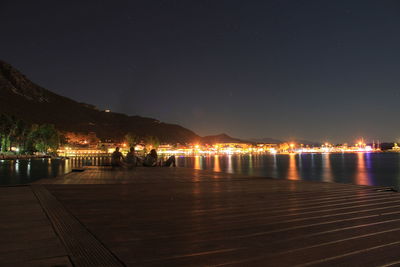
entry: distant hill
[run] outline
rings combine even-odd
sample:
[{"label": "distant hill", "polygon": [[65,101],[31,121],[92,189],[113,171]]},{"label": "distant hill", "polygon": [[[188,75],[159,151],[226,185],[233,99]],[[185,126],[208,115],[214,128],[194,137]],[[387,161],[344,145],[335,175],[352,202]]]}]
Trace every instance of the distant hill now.
[{"label": "distant hill", "polygon": [[281,140],[270,138],[253,138],[249,140],[257,143],[264,143],[277,144],[287,142],[289,143],[292,142],[299,144],[301,144],[313,146],[318,146],[321,144],[318,142],[312,141],[299,139]]},{"label": "distant hill", "polygon": [[201,142],[205,144],[224,143],[247,143],[250,141],[245,141],[240,139],[234,138],[224,133],[217,135],[206,136],[201,138]]},{"label": "distant hill", "polygon": [[50,123],[55,125],[58,130],[84,133],[95,132],[100,139],[108,139],[121,140],[126,133],[132,132],[140,136],[155,136],[164,142],[179,142],[184,143],[202,139],[197,134],[179,125],[164,123],[155,119],[136,116],[130,116],[112,112],[108,113],[97,109],[92,105],[83,103],[79,103],[71,99],[56,94],[39,86],[32,82],[24,75],[9,64],[0,60],[0,113],[8,114],[32,123]]},{"label": "distant hill", "polygon": [[287,140],[287,142],[294,142],[298,144],[302,144],[312,146],[319,146],[322,144],[319,142],[314,141],[299,139],[294,139],[290,140]]},{"label": "distant hill", "polygon": [[258,143],[260,143],[275,144],[282,143],[282,141],[277,139],[269,138],[253,138],[251,139],[250,140],[250,141]]}]

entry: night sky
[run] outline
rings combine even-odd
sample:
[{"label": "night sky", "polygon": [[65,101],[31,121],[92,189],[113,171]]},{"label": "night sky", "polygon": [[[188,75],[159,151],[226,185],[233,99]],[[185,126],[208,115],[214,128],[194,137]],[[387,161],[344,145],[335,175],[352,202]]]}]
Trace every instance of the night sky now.
[{"label": "night sky", "polygon": [[0,58],[16,67],[35,82],[56,93],[112,111],[157,118],[163,121],[182,125],[201,135],[224,133],[241,138],[299,138],[318,141],[351,142],[358,137],[391,141],[400,138],[400,2],[379,0],[375,1],[248,1],[171,1],[48,1],[14,1],[0,0]]}]

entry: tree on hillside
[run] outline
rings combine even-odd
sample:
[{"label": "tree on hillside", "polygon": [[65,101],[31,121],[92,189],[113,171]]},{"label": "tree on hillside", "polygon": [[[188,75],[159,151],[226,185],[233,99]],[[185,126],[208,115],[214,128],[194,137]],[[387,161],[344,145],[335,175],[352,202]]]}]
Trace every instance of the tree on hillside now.
[{"label": "tree on hillside", "polygon": [[60,137],[59,132],[55,129],[54,125],[45,124],[38,126],[34,126],[32,131],[30,134],[29,138],[35,149],[40,152],[46,153],[50,151],[55,152],[59,146],[60,142]]},{"label": "tree on hillside", "polygon": [[13,116],[9,116],[4,114],[0,114],[0,151],[3,152],[10,151],[12,146],[19,149],[19,151],[34,151],[47,152],[50,150],[54,152],[57,150],[60,142],[60,135],[53,125],[31,125],[21,120],[17,119]]},{"label": "tree on hillside", "polygon": [[0,138],[1,152],[9,151],[11,148],[13,138],[16,136],[18,120],[15,117],[2,114],[0,116]]},{"label": "tree on hillside", "polygon": [[14,131],[10,137],[10,146],[14,146],[18,147],[21,152],[23,151],[27,151],[27,147],[28,137],[31,131],[31,126],[24,121],[22,120],[17,120],[15,123]]},{"label": "tree on hillside", "polygon": [[13,116],[9,116],[2,114],[0,116],[0,142],[1,152],[11,151],[11,147],[15,147],[19,149],[19,151],[27,151],[28,138],[31,131],[31,125],[22,120],[17,119]]},{"label": "tree on hillside", "polygon": [[140,138],[136,135],[133,133],[128,133],[124,136],[124,140],[128,145],[130,147],[134,147],[140,140]]},{"label": "tree on hillside", "polygon": [[8,144],[7,136],[8,136],[10,125],[8,116],[4,115],[5,114],[0,114],[0,142],[1,152],[5,152],[7,150]]},{"label": "tree on hillside", "polygon": [[158,138],[153,136],[147,136],[145,139],[145,143],[147,148],[152,149],[157,149],[160,144],[160,142]]}]

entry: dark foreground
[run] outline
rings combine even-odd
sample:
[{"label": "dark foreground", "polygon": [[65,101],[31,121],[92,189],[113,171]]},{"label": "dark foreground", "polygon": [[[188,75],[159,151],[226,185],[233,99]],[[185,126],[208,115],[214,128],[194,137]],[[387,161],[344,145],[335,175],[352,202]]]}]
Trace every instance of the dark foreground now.
[{"label": "dark foreground", "polygon": [[341,184],[305,182],[249,177],[181,168],[139,168],[134,171],[113,172],[107,169],[90,168],[81,173],[72,173],[59,178],[44,180],[31,186],[0,187],[0,266],[14,265],[21,266],[229,266],[319,266],[348,265],[371,266],[400,264],[400,193],[382,191],[383,188]]}]

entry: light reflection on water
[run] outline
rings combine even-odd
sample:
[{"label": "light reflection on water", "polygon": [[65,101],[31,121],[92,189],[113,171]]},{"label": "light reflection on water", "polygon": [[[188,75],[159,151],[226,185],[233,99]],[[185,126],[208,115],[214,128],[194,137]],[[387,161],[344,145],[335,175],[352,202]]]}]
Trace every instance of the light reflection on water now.
[{"label": "light reflection on water", "polygon": [[74,168],[78,168],[84,165],[91,165],[96,164],[98,165],[109,162],[109,158],[103,157],[105,158],[86,157],[88,158],[55,159],[44,158],[42,159],[27,159],[5,160],[0,160],[0,185],[7,185],[26,184],[44,178],[49,178],[59,176],[69,172]]},{"label": "light reflection on water", "polygon": [[327,182],[332,182],[333,177],[332,176],[331,170],[330,157],[328,153],[322,154],[323,156],[322,164],[323,164],[322,168],[323,172],[322,177],[322,181]]},{"label": "light reflection on water", "polygon": [[357,153],[357,163],[358,169],[356,173],[356,182],[357,184],[366,185],[370,184],[370,182],[368,179],[368,174],[365,166],[365,162],[364,153]]},{"label": "light reflection on water", "polygon": [[[299,176],[298,171],[296,164],[296,154],[289,154],[289,167],[287,179],[292,180],[299,180]],[[301,158],[300,156],[299,158]]]},{"label": "light reflection on water", "polygon": [[220,160],[218,155],[215,155],[214,158],[214,162],[213,171],[218,172],[222,171],[221,170],[220,165]]},{"label": "light reflection on water", "polygon": [[[295,180],[302,180],[347,183],[366,185],[392,186],[399,189],[400,183],[400,153],[361,153],[318,154],[254,155],[228,155],[177,157],[177,165],[181,167],[189,167],[201,170],[202,169],[255,176]],[[99,165],[109,162],[108,158],[94,158],[74,158],[67,160],[33,159],[27,160],[0,160],[0,185],[19,184],[26,184],[42,178],[55,177],[70,172],[72,168],[76,168],[85,165]]]},{"label": "light reflection on water", "polygon": [[229,155],[227,156],[228,160],[227,158],[228,162],[228,166],[226,171],[229,173],[233,173],[234,171],[233,172],[232,159],[232,155]]},{"label": "light reflection on water", "polygon": [[276,178],[294,180],[302,180],[358,184],[363,185],[370,185],[391,186],[398,189],[400,184],[400,153],[361,153],[315,154],[287,154],[265,155],[242,155],[179,157],[177,161],[178,166],[191,167],[198,169],[207,169],[217,171],[255,176]]}]

